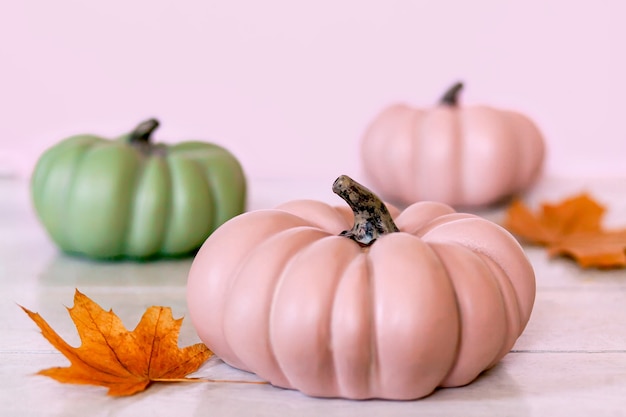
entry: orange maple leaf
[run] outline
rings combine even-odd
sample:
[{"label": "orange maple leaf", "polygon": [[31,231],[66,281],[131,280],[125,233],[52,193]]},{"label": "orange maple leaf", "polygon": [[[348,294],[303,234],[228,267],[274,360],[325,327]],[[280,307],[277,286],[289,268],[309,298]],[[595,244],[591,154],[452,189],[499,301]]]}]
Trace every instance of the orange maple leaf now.
[{"label": "orange maple leaf", "polygon": [[548,254],[552,256],[559,255],[568,255],[576,259],[580,266],[585,267],[613,268],[626,266],[626,229],[621,230],[609,231],[604,231],[597,233],[586,233],[582,232],[564,236],[560,241],[553,244],[548,247]]},{"label": "orange maple leaf", "polygon": [[81,346],[75,348],[66,343],[48,324],[39,314],[21,307],[37,325],[41,330],[44,337],[70,361],[70,367],[56,367],[43,370],[38,373],[65,383],[89,384],[107,387],[109,395],[120,396],[131,395],[144,390],[154,381],[169,381],[194,380],[184,377],[196,370],[213,354],[204,344],[200,343],[180,349],[177,340],[183,319],[173,319],[171,308],[154,306],[147,309],[134,331],[127,331],[121,320],[111,310],[107,311],[76,289],[73,307],[67,309],[80,335]]},{"label": "orange maple leaf", "polygon": [[601,223],[605,208],[588,195],[582,194],[563,201],[557,204],[542,204],[540,212],[535,215],[522,201],[514,201],[507,211],[504,227],[516,235],[531,243],[546,245],[550,256],[563,255],[571,256],[583,267],[598,267],[603,268],[622,267],[626,266],[626,229],[618,230],[604,230]]}]

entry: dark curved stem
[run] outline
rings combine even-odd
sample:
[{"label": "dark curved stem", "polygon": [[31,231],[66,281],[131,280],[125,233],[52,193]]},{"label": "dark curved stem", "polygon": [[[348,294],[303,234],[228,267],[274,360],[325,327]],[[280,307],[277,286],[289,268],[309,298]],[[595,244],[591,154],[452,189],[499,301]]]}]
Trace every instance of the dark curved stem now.
[{"label": "dark curved stem", "polygon": [[142,143],[146,144],[150,142],[151,136],[154,131],[158,128],[159,124],[158,120],[151,118],[139,124],[130,134],[129,139],[130,143]]},{"label": "dark curved stem", "polygon": [[439,102],[439,103],[443,105],[456,106],[458,105],[458,96],[463,87],[464,86],[462,82],[457,82],[448,89],[442,97]]},{"label": "dark curved stem", "polygon": [[342,175],[335,180],[332,188],[334,193],[338,195],[350,206],[354,213],[354,224],[351,230],[342,231],[340,236],[345,236],[357,242],[362,246],[369,246],[382,235],[399,231],[392,218],[385,204],[371,191],[351,178],[345,175]]}]

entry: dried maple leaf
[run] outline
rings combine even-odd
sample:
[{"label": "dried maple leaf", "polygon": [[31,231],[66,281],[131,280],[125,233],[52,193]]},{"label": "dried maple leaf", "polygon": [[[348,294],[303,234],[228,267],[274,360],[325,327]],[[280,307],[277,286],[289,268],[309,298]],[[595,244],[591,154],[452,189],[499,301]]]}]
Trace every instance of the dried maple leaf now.
[{"label": "dried maple leaf", "polygon": [[145,390],[152,381],[170,381],[191,380],[184,377],[195,370],[213,354],[204,344],[200,343],[180,349],[177,341],[182,319],[173,319],[171,308],[154,306],[147,309],[136,328],[132,331],[127,330],[117,315],[111,311],[106,311],[86,296],[76,289],[73,306],[68,310],[80,336],[81,346],[75,348],[66,343],[48,324],[38,313],[22,308],[41,330],[44,337],[70,361],[70,367],[56,367],[43,370],[38,373],[65,383],[89,384],[107,387],[109,395],[118,396],[130,395]]},{"label": "dried maple leaf", "polygon": [[548,253],[552,256],[562,254],[571,256],[583,267],[613,268],[626,266],[626,229],[622,230],[610,231],[604,231],[596,233],[577,233],[565,236],[558,242],[548,247]]},{"label": "dried maple leaf", "polygon": [[541,211],[539,215],[534,214],[519,200],[513,202],[507,212],[505,227],[512,232],[532,243],[545,244],[552,244],[560,241],[563,237],[573,233],[586,232],[597,232],[601,230],[601,219],[605,209],[585,193],[568,199],[555,205],[545,203],[541,205]]},{"label": "dried maple leaf", "polygon": [[513,202],[507,211],[505,226],[508,230],[531,243],[546,245],[551,256],[566,255],[573,257],[583,267],[596,267],[605,268],[626,266],[626,230],[604,230],[601,223],[605,208],[586,194],[581,194],[554,205],[548,204],[542,204],[540,213],[534,214],[520,201]]}]

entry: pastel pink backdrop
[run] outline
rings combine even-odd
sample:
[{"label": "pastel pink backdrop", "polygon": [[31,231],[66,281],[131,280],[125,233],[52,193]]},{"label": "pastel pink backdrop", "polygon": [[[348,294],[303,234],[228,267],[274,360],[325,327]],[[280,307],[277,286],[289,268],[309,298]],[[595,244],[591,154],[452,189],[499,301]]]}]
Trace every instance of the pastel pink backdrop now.
[{"label": "pastel pink backdrop", "polygon": [[226,146],[241,159],[249,176],[257,178],[293,177],[334,179],[338,174],[362,175],[357,149],[360,136],[372,117],[385,106],[398,100],[429,107],[452,81],[465,80],[467,87],[461,100],[466,103],[484,103],[520,110],[536,120],[548,140],[547,176],[626,176],[626,79],[626,2],[601,0],[569,1],[518,0],[430,1],[289,1],[121,0],[97,1],[71,0],[22,0],[0,2],[0,173],[28,177],[37,158],[45,148],[73,133],[90,132],[113,136],[128,130],[144,118],[155,116],[163,122],[156,136],[166,142],[195,138],[211,140]]}]

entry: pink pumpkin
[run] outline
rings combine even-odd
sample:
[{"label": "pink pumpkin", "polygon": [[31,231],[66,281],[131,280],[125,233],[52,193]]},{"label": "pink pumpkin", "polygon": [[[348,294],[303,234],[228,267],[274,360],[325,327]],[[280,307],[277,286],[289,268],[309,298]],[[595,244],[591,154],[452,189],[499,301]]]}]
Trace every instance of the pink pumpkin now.
[{"label": "pink pumpkin", "polygon": [[509,351],[529,320],[535,296],[534,272],[518,242],[502,227],[474,215],[457,213],[445,204],[430,202],[416,203],[402,212],[386,206],[366,188],[342,175],[332,187],[351,207],[334,207],[318,201],[304,200],[290,202],[275,209],[250,212],[231,219],[209,237],[198,253],[189,272],[187,300],[191,319],[202,341],[229,365],[254,373],[275,385],[322,397],[413,399],[428,395],[436,388],[468,385],[483,371],[493,366]]},{"label": "pink pumpkin", "polygon": [[535,182],[543,166],[545,147],[542,135],[534,123],[521,113],[484,106],[473,106],[463,107],[458,104],[458,95],[463,85],[457,82],[442,98],[439,105],[429,109],[412,108],[404,104],[394,105],[384,110],[371,124],[365,133],[361,143],[361,152],[364,169],[375,189],[385,198],[396,203],[409,204],[424,200],[433,200],[456,206],[479,206],[495,203],[507,197],[525,190]]}]

